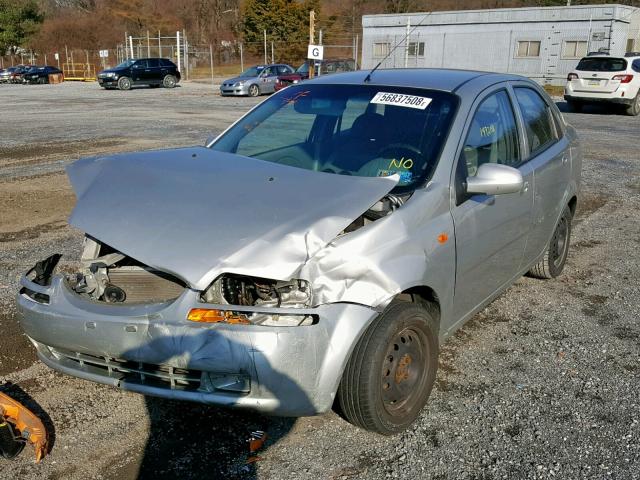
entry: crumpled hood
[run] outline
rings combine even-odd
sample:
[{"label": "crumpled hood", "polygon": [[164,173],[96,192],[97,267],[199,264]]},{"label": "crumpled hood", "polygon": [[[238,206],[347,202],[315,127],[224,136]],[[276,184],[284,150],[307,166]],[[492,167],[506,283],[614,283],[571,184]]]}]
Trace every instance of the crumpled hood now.
[{"label": "crumpled hood", "polygon": [[196,289],[203,290],[220,274],[226,272],[287,280],[311,257],[330,242],[350,223],[397,185],[398,176],[368,178],[309,171],[200,147],[144,152],[82,159],[66,168],[78,200],[70,218],[71,224],[125,254],[149,266],[177,276]]}]

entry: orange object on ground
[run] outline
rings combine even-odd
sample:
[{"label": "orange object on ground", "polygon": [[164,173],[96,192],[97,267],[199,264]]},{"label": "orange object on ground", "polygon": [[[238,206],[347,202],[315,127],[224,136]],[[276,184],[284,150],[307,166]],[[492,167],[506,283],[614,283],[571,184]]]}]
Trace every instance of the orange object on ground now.
[{"label": "orange object on ground", "polygon": [[18,441],[22,439],[32,444],[35,449],[36,463],[40,462],[47,452],[48,439],[46,430],[41,420],[28,409],[18,402],[0,391],[0,427],[10,424],[14,434],[19,435]]}]

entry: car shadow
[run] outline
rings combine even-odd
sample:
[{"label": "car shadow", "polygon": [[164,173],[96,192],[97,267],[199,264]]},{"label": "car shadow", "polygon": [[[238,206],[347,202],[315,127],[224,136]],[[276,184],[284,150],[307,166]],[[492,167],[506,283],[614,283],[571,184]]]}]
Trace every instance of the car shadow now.
[{"label": "car shadow", "polygon": [[[251,411],[219,407],[198,403],[145,396],[145,404],[150,424],[149,433],[135,479],[200,479],[204,478],[259,479],[256,464],[261,461],[261,456],[268,456],[268,449],[289,433],[296,422],[296,418],[274,417]],[[260,364],[270,368],[266,360],[254,346],[248,347],[217,333],[216,328],[203,328],[201,332],[195,335],[186,330],[184,335],[156,337],[147,344],[124,353],[123,358],[135,361],[152,358],[153,363],[191,369],[193,363],[206,361],[211,370],[226,373],[232,373],[229,369],[232,364],[219,359],[229,354],[236,362],[241,352],[250,356],[251,371],[256,372],[253,357],[260,354]],[[287,392],[283,402],[293,402],[297,408],[312,409],[312,402],[294,380],[279,371],[265,376],[265,369],[260,369],[263,374],[260,388],[269,391],[276,389]],[[254,453],[249,451],[248,439],[254,431],[264,431],[267,436],[263,447]],[[249,373],[242,369],[240,360],[234,373]]]},{"label": "car shadow", "polygon": [[566,101],[559,101],[555,102],[559,110],[563,113],[573,113],[578,114],[580,113],[598,115],[609,115],[616,114],[614,115],[622,114],[623,110],[620,106],[616,105],[602,104],[589,104],[583,105],[580,112],[575,112],[570,109]]},{"label": "car shadow", "polygon": [[56,439],[56,432],[54,424],[49,415],[35,400],[18,385],[10,382],[0,385],[0,391],[15,400],[19,402],[28,409],[41,420],[47,433],[47,453],[51,452],[54,446]]}]

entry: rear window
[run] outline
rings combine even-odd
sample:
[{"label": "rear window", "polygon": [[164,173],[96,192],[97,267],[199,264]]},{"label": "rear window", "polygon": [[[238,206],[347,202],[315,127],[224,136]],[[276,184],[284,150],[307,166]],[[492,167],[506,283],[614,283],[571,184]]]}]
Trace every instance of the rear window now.
[{"label": "rear window", "polygon": [[612,58],[592,57],[590,58],[585,58],[581,59],[577,67],[577,70],[584,71],[592,71],[613,72],[626,70],[627,66],[627,60],[620,58]]}]

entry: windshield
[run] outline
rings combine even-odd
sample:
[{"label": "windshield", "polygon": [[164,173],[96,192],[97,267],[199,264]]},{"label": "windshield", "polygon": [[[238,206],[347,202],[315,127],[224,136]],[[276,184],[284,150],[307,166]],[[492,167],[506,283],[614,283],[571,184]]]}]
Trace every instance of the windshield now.
[{"label": "windshield", "polygon": [[301,85],[292,86],[273,96],[243,118],[210,147],[215,150],[233,153],[300,168],[337,174],[372,177],[399,174],[400,180],[395,192],[410,190],[422,184],[431,174],[437,162],[457,106],[457,97],[448,93],[421,89],[365,85]]},{"label": "windshield", "polygon": [[612,58],[593,57],[589,58],[585,58],[581,59],[577,67],[577,70],[584,71],[599,71],[608,72],[623,71],[627,68],[627,64],[626,60],[619,58]]},{"label": "windshield", "polygon": [[309,66],[306,62],[302,64],[296,69],[296,73],[307,74],[309,71]]},{"label": "windshield", "polygon": [[265,67],[261,67],[255,66],[246,70],[240,74],[240,77],[257,77],[264,68]]},{"label": "windshield", "polygon": [[115,67],[113,68],[127,68],[134,64],[135,63],[135,59],[129,59],[119,64]]}]

